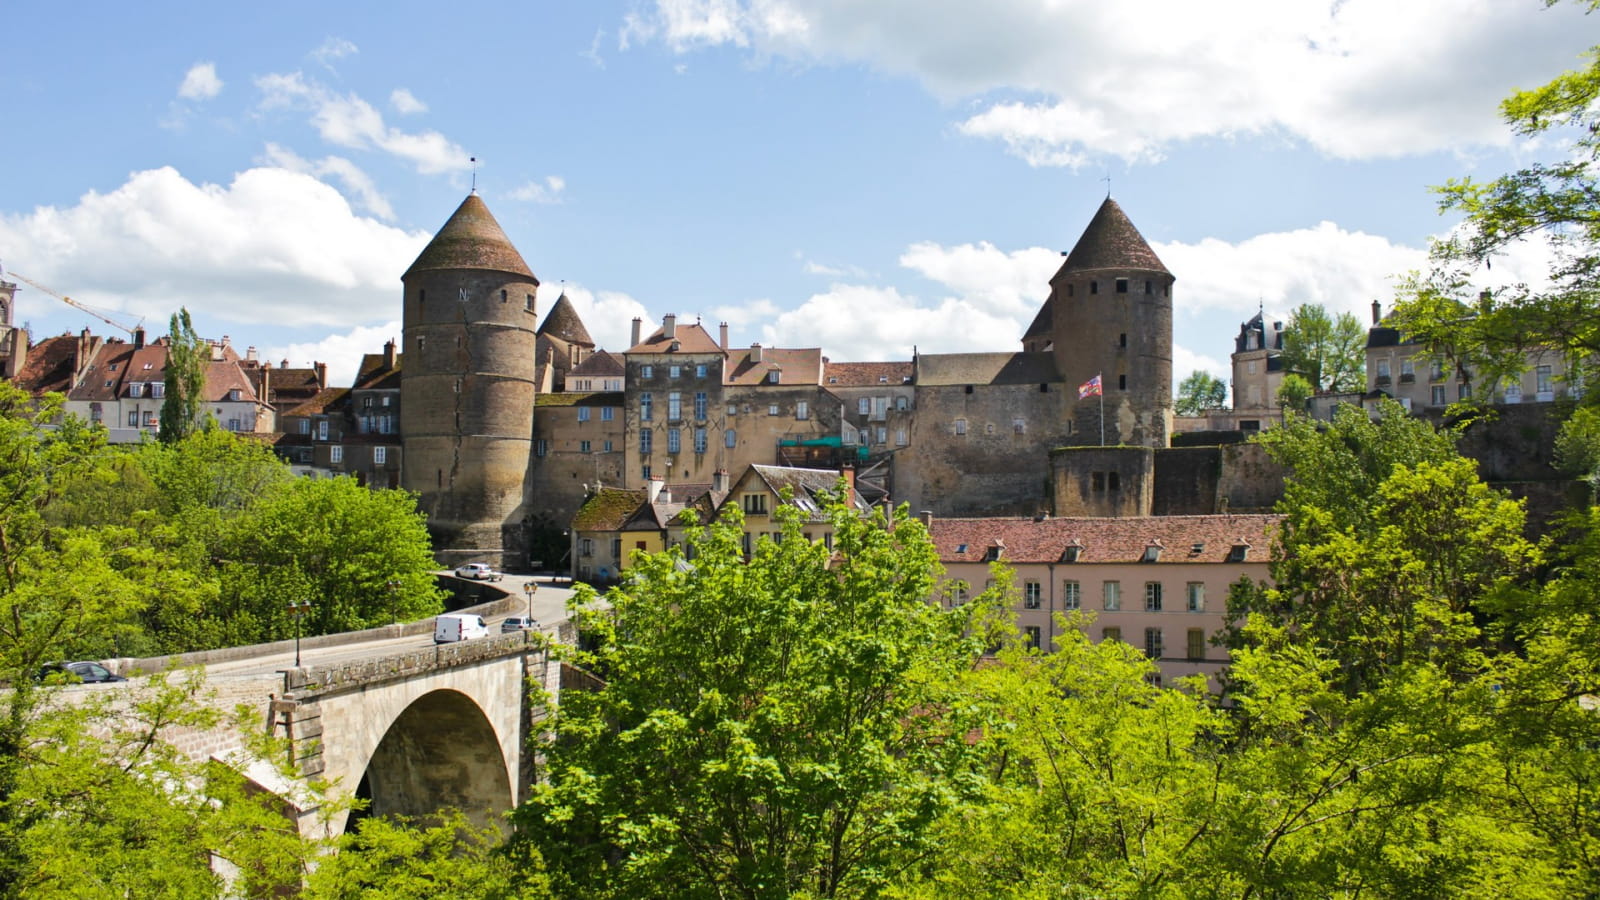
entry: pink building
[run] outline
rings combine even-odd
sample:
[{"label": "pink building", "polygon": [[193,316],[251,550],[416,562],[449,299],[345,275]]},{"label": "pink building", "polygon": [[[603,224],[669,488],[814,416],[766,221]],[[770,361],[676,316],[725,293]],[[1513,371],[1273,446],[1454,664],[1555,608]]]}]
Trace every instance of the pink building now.
[{"label": "pink building", "polygon": [[1229,587],[1240,578],[1267,580],[1271,531],[1282,518],[1275,515],[1209,515],[1118,518],[926,518],[948,581],[965,582],[966,590],[948,592],[946,602],[959,602],[990,583],[989,564],[998,560],[1014,570],[1016,624],[1038,646],[1051,649],[1058,631],[1054,614],[1081,610],[1094,616],[1086,629],[1092,640],[1120,639],[1140,648],[1159,662],[1163,682],[1200,672],[1213,679],[1227,663],[1227,652],[1210,641],[1223,626]]}]

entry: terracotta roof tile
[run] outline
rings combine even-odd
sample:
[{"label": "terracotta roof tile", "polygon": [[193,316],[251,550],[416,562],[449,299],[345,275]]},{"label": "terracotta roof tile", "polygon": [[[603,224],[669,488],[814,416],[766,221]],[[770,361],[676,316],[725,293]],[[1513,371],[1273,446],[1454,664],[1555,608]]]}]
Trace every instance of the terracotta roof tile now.
[{"label": "terracotta roof tile", "polygon": [[464,200],[404,274],[403,279],[422,270],[485,269],[521,275],[538,282],[529,268],[480,197],[473,192]]},{"label": "terracotta roof tile", "polygon": [[824,384],[829,386],[852,387],[905,384],[912,380],[915,373],[913,361],[873,362],[850,362],[836,363],[825,359],[824,372]]},{"label": "terracotta roof tile", "polygon": [[769,373],[775,370],[779,371],[779,385],[816,385],[821,383],[823,360],[820,348],[789,349],[761,348],[761,362],[752,362],[753,348],[731,351],[724,367],[723,384],[728,385],[752,385],[769,383]]},{"label": "terracotta roof tile", "polygon": [[350,392],[350,388],[324,388],[313,397],[290,409],[283,412],[284,416],[306,417],[324,414],[343,400]]},{"label": "terracotta roof tile", "polygon": [[578,376],[601,377],[619,377],[625,375],[625,359],[619,354],[602,350],[588,356],[577,366],[569,370],[568,377]]},{"label": "terracotta roof tile", "polygon": [[1276,515],[1206,515],[1115,518],[934,518],[930,531],[942,563],[985,562],[990,547],[1003,543],[1002,561],[1017,563],[1059,563],[1074,540],[1082,546],[1076,561],[1090,563],[1139,563],[1153,539],[1163,544],[1156,564],[1206,562],[1222,564],[1239,541],[1249,544],[1248,562],[1266,561],[1272,532],[1283,517]]},{"label": "terracotta roof tile", "polygon": [[37,396],[50,392],[66,392],[71,388],[76,372],[77,355],[80,337],[70,334],[47,338],[34,344],[28,351],[24,364],[13,380],[15,385],[32,395]]},{"label": "terracotta roof tile", "polygon": [[[683,353],[723,353],[722,348],[699,323],[681,323],[676,323],[674,339],[667,339],[660,328],[636,345],[625,351],[626,354],[652,354],[678,352]],[[678,345],[677,350],[672,350],[671,346],[675,341]]]}]

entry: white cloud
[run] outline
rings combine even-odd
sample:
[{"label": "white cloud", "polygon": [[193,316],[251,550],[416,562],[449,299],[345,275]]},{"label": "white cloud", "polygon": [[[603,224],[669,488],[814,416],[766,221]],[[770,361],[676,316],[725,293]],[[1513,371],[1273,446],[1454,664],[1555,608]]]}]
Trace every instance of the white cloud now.
[{"label": "white cloud", "polygon": [[7,248],[7,262],[89,304],[162,323],[181,305],[208,319],[257,325],[310,328],[346,328],[392,317],[399,300],[399,277],[429,239],[427,233],[403,231],[358,215],[337,191],[309,175],[278,168],[255,168],[237,174],[230,185],[194,184],[170,167],[132,173],[125,184],[108,193],[88,192],[70,207],[44,206],[26,214],[0,216],[0,246]]},{"label": "white cloud", "polygon": [[779,314],[760,330],[762,342],[780,346],[819,346],[833,360],[877,360],[910,359],[914,347],[926,353],[1020,350],[1020,329],[1011,318],[997,315],[964,298],[947,298],[931,306],[892,287],[837,284],[824,293],[813,295],[796,308]]},{"label": "white cloud", "polygon": [[359,49],[356,44],[346,39],[330,36],[310,54],[312,58],[331,70],[333,61],[358,53]]},{"label": "white cloud", "polygon": [[315,162],[304,159],[286,148],[270,142],[264,150],[262,162],[277,167],[321,177],[330,176],[338,179],[344,186],[346,193],[353,195],[358,205],[379,218],[392,221],[395,216],[392,206],[379,190],[371,177],[349,160],[339,156],[329,156]]},{"label": "white cloud", "polygon": [[217,75],[215,64],[211,62],[201,62],[194,65],[187,71],[178,89],[178,97],[188,100],[207,100],[216,97],[222,90],[224,83]]},{"label": "white cloud", "polygon": [[544,204],[560,203],[565,186],[565,180],[558,176],[546,176],[543,181],[531,180],[512,190],[508,195],[514,200]]},{"label": "white cloud", "polygon": [[1226,384],[1232,384],[1232,373],[1231,362],[1225,357],[1220,360],[1206,353],[1198,353],[1190,350],[1175,340],[1173,348],[1172,372],[1175,385],[1197,370],[1205,371]]},{"label": "white cloud", "polygon": [[340,95],[296,72],[287,74],[269,74],[255,80],[263,96],[262,109],[305,109],[311,112],[311,121],[323,139],[339,146],[355,149],[378,149],[408,161],[421,175],[465,171],[470,167],[468,152],[436,131],[409,133],[386,125],[380,111],[354,93]]},{"label": "white cloud", "polygon": [[982,108],[959,124],[962,133],[1000,141],[1031,164],[1076,166],[1102,156],[1137,162],[1159,159],[1172,144],[1200,138],[1280,134],[1333,157],[1366,158],[1458,149],[1465,144],[1504,145],[1508,138],[1497,117],[1497,102],[1510,85],[1539,83],[1574,64],[1592,41],[1580,3],[1550,8],[1498,0],[1346,0],[1329,4],[1287,4],[1265,0],[1105,2],[1098,0],[877,0],[656,0],[651,8],[625,17],[618,45],[657,40],[680,54],[718,45],[746,48],[761,58],[777,56],[810,63],[867,63],[882,71],[914,77],[943,99],[976,98]]},{"label": "white cloud", "polygon": [[402,115],[420,114],[428,110],[427,105],[415,96],[407,88],[398,88],[391,92],[390,105],[396,112]]},{"label": "white cloud", "polygon": [[599,349],[621,352],[631,346],[631,320],[637,316],[645,321],[644,331],[647,335],[653,328],[649,324],[651,316],[642,303],[622,292],[604,291],[595,292],[576,283],[541,284],[537,302],[540,324],[562,292],[567,295]]},{"label": "white cloud", "polygon": [[380,352],[385,342],[392,340],[399,341],[401,334],[401,322],[392,320],[376,326],[361,326],[342,333],[331,334],[317,341],[292,343],[285,345],[268,347],[262,351],[261,358],[277,366],[286,361],[290,367],[308,368],[315,362],[327,363],[328,369],[328,386],[341,387],[353,384],[363,354]]},{"label": "white cloud", "polygon": [[603,29],[597,29],[587,50],[579,52],[579,56],[590,61],[597,68],[602,69],[606,68],[606,63],[600,52],[600,47],[605,33]]}]

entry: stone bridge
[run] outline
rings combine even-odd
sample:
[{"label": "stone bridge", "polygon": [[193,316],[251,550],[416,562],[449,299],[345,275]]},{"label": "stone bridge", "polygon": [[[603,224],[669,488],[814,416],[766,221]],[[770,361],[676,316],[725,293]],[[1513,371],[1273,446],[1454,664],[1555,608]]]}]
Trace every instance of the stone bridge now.
[{"label": "stone bridge", "polygon": [[[301,778],[328,780],[333,796],[353,794],[368,801],[367,809],[354,815],[428,816],[443,807],[458,807],[479,824],[501,824],[501,816],[521,801],[534,776],[529,744],[544,713],[544,702],[560,692],[560,665],[550,660],[550,642],[571,636],[569,624],[557,635],[529,631],[431,647],[431,622],[373,630],[388,638],[368,646],[345,635],[344,661],[286,667],[274,672],[233,671],[254,647],[229,650],[233,663],[207,669],[208,702],[226,711],[249,710],[252,721],[281,740]],[[214,730],[170,733],[164,736],[192,759],[220,759],[246,769],[246,775],[288,802],[305,832],[342,833],[352,815],[342,810],[324,820],[319,801],[300,784],[285,783],[270,765],[242,765],[243,734],[232,725]],[[204,657],[113,661],[114,668],[130,675],[209,661]],[[393,647],[399,633],[411,646]]]}]

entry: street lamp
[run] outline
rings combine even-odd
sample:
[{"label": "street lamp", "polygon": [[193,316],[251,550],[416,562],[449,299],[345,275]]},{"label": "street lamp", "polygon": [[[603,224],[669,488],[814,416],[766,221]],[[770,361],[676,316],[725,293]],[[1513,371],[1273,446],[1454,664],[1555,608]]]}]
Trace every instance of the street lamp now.
[{"label": "street lamp", "polygon": [[397,615],[396,606],[399,592],[403,584],[399,579],[390,579],[386,584],[389,594],[389,602],[391,613],[391,624],[397,623]]},{"label": "street lamp", "polygon": [[526,594],[528,602],[528,617],[530,624],[533,620],[533,601],[538,588],[537,584],[531,579],[523,584],[523,588]]},{"label": "street lamp", "polygon": [[312,604],[308,601],[292,601],[286,605],[288,615],[295,621],[295,667],[299,668],[301,664],[301,620],[312,608]]}]

